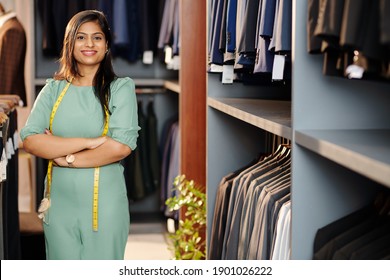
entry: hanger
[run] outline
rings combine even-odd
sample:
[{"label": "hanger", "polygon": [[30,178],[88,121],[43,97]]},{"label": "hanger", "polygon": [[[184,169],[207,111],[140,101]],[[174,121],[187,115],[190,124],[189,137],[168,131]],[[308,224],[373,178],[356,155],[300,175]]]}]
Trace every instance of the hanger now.
[{"label": "hanger", "polygon": [[13,102],[14,105],[20,105],[21,100],[20,96],[11,94],[1,94],[0,96],[0,100],[10,100],[8,101]]},{"label": "hanger", "polygon": [[390,215],[390,194],[383,192],[379,192],[376,196],[373,202],[374,207],[379,215]]},{"label": "hanger", "polygon": [[0,111],[0,126],[2,127],[4,124],[8,119],[8,117],[6,113],[2,111]]},{"label": "hanger", "polygon": [[382,205],[382,206],[379,210],[379,214],[382,215],[390,215],[390,196],[388,195],[385,199],[385,200]]},{"label": "hanger", "polygon": [[289,139],[283,138],[282,144],[280,144],[286,147],[286,148],[291,149],[291,141]]},{"label": "hanger", "polygon": [[6,13],[4,7],[0,1],[0,16],[5,14]]},{"label": "hanger", "polygon": [[265,153],[269,154],[270,152],[271,150],[272,152],[271,141],[271,135],[270,133],[266,131],[265,138]]}]

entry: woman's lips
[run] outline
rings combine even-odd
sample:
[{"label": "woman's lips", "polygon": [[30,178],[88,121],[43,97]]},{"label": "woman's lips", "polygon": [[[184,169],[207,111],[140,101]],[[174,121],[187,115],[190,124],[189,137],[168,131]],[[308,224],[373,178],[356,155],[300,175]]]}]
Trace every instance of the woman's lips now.
[{"label": "woman's lips", "polygon": [[81,51],[83,55],[87,56],[91,56],[97,53],[97,51]]}]

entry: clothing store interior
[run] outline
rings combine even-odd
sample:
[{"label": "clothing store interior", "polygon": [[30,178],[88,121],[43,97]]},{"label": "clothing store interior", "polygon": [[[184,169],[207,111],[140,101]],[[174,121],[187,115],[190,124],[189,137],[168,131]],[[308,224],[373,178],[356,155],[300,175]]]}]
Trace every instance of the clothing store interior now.
[{"label": "clothing store interior", "polygon": [[121,161],[126,187],[130,221],[124,259],[155,260],[189,259],[216,260],[390,260],[390,62],[390,2],[385,0],[366,1],[276,0],[210,0],[202,1],[180,0],[55,0],[0,0],[0,69],[1,171],[0,260],[47,260],[43,220],[38,217],[38,208],[44,196],[49,160],[25,152],[19,132],[25,125],[39,93],[58,68],[66,25],[72,16],[82,10],[100,10],[106,15],[113,36],[111,52],[115,74],[119,77],[129,77],[134,81],[138,112],[139,133],[136,149]]}]

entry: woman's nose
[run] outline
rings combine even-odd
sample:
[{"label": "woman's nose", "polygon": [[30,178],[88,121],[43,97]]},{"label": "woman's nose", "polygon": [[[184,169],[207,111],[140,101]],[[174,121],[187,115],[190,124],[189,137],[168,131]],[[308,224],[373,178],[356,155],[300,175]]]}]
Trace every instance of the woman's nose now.
[{"label": "woman's nose", "polygon": [[87,37],[86,41],[86,45],[90,47],[93,47],[94,45],[93,38],[91,37]]}]

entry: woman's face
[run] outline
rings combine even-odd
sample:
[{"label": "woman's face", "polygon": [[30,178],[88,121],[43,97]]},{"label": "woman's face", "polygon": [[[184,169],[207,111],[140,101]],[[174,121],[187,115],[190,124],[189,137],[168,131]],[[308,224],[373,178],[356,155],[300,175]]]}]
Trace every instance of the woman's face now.
[{"label": "woman's face", "polygon": [[100,63],[103,59],[107,50],[106,38],[100,27],[98,23],[94,22],[84,22],[80,27],[76,35],[75,43],[73,53],[73,55],[78,64],[79,69],[85,67],[94,67],[98,68]]}]

